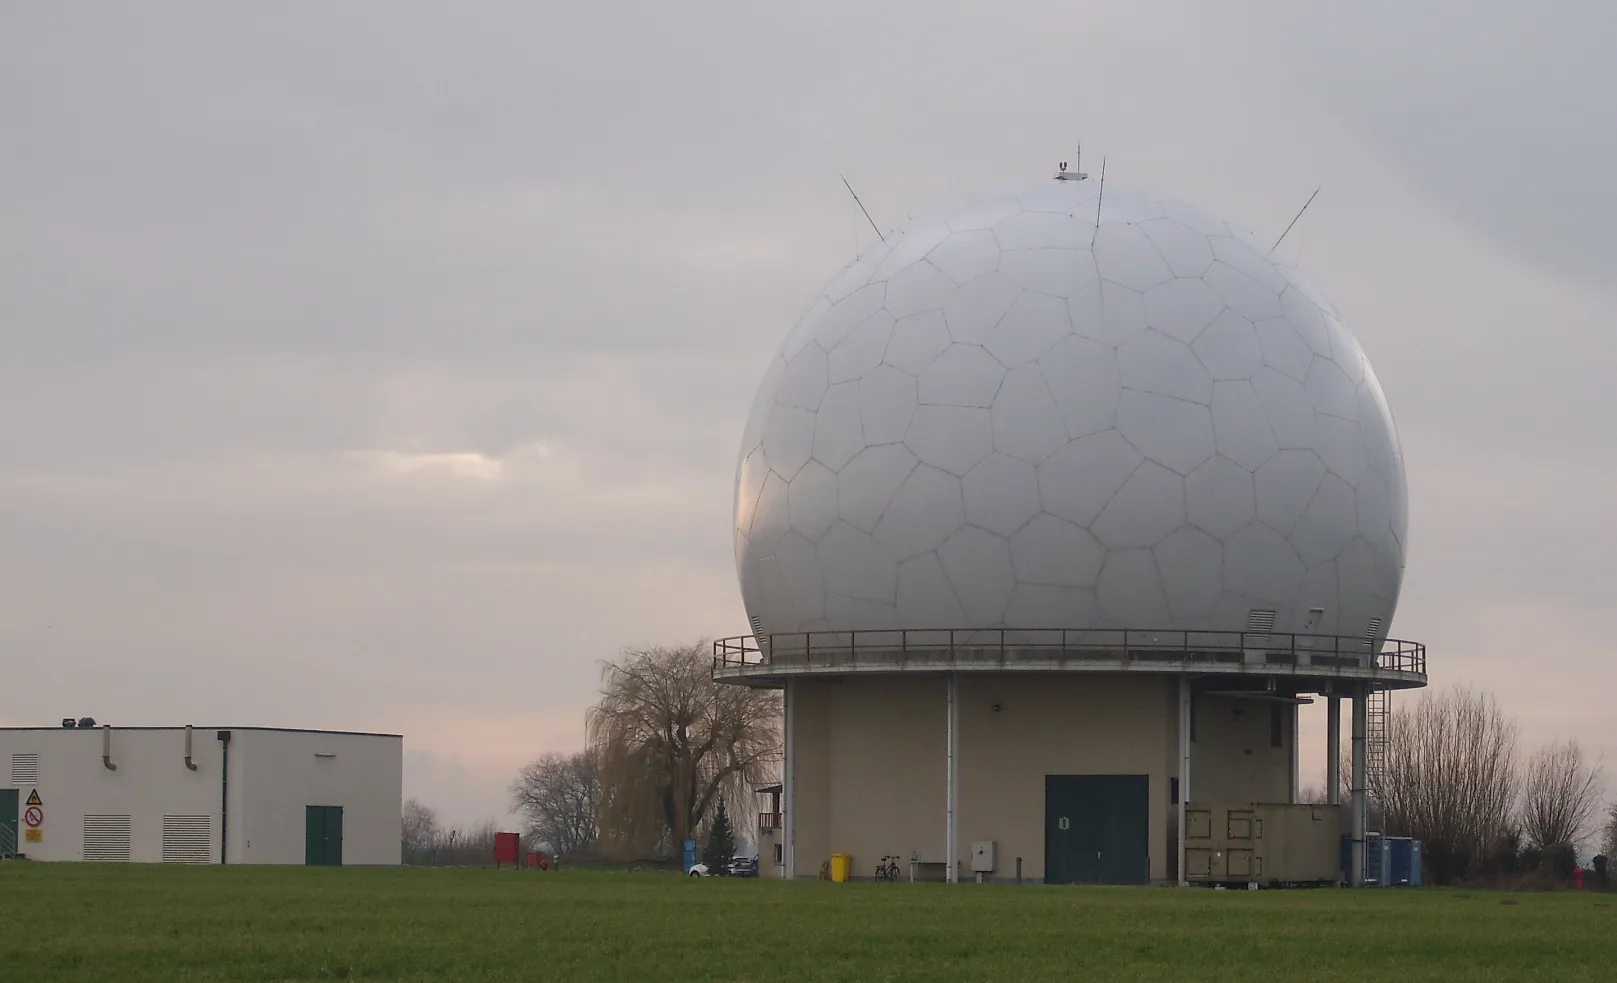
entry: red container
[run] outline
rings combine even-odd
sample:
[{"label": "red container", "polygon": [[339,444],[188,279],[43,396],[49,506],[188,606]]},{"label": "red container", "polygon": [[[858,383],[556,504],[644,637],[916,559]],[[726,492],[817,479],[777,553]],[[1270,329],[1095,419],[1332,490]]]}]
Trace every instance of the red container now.
[{"label": "red container", "polygon": [[494,851],[494,859],[497,866],[506,863],[516,865],[519,861],[519,848],[520,834],[513,832],[497,832],[495,836]]}]

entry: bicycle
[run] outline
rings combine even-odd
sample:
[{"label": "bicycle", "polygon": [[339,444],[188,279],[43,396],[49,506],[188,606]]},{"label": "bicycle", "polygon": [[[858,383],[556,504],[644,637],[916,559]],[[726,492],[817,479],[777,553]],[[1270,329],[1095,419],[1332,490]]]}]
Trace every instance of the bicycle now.
[{"label": "bicycle", "polygon": [[874,873],[874,879],[878,881],[897,882],[899,874],[899,857],[890,855],[883,857],[881,862],[876,867]]}]

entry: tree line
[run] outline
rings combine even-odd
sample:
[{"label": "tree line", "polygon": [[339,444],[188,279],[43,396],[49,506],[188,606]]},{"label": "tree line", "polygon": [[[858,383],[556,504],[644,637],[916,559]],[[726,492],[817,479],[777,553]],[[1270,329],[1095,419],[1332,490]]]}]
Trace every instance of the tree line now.
[{"label": "tree line", "polygon": [[[680,855],[682,842],[706,836],[714,845],[700,852],[713,863],[730,859],[706,856],[715,849],[732,850],[731,823],[738,817],[750,822],[758,810],[752,788],[770,778],[781,753],[781,695],[775,691],[715,683],[711,675],[711,648],[703,641],[686,645],[631,648],[603,666],[599,699],[585,714],[586,744],[576,752],[545,754],[523,767],[510,787],[514,811],[523,819],[525,839],[535,849],[572,859],[667,861]],[[403,836],[405,863],[461,863],[481,850],[470,863],[487,863],[493,851],[493,822],[467,830],[442,829],[431,810],[414,801],[406,804]]]}]

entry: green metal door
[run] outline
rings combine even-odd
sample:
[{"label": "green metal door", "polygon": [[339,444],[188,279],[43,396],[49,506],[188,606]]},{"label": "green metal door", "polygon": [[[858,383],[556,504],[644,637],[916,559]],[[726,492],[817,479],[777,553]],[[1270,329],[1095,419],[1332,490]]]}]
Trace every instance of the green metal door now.
[{"label": "green metal door", "polygon": [[19,789],[0,789],[0,857],[14,856],[18,851],[19,827]]},{"label": "green metal door", "polygon": [[306,865],[342,865],[343,808],[339,806],[326,806],[308,805],[306,809]]},{"label": "green metal door", "polygon": [[1143,884],[1149,880],[1148,798],[1148,775],[1046,775],[1046,883]]}]

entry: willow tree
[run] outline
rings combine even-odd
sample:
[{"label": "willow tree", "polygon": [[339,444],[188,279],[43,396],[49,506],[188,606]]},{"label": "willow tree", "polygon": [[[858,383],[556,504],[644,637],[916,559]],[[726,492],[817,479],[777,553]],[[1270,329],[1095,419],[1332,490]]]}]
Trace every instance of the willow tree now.
[{"label": "willow tree", "polygon": [[601,697],[587,715],[588,736],[600,768],[600,830],[603,849],[620,854],[643,852],[683,842],[726,800],[734,811],[746,812],[748,787],[763,780],[781,750],[781,699],[776,691],[716,683],[711,676],[711,649],[705,641],[689,645],[626,649],[616,661],[603,666]]}]

